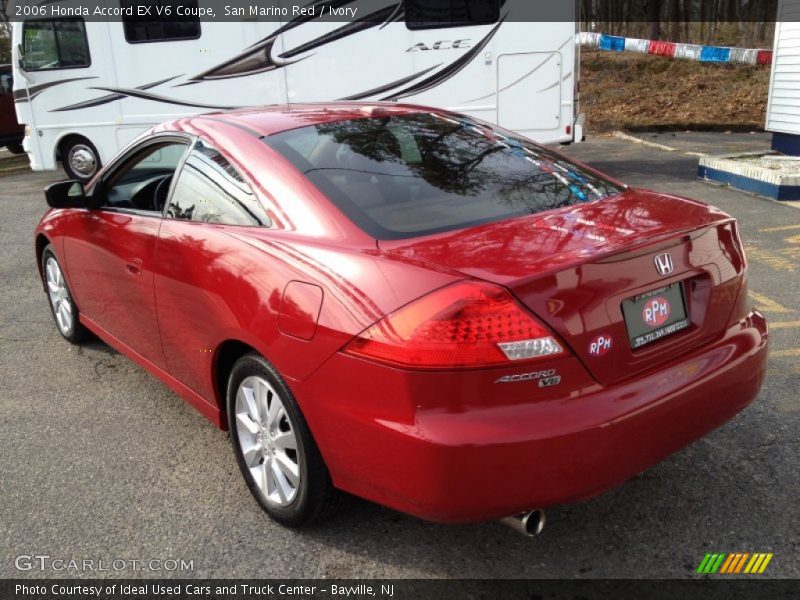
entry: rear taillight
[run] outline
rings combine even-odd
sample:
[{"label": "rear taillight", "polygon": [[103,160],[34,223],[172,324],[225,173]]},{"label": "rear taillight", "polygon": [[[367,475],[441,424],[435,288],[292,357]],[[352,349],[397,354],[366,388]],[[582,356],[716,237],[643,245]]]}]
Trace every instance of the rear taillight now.
[{"label": "rear taillight", "polygon": [[508,364],[512,361],[522,361],[560,354],[564,351],[549,330],[518,304],[504,288],[481,282],[463,281],[439,289],[413,302],[390,314],[358,335],[343,349],[344,353],[398,366],[422,369],[439,369],[457,367],[475,367]]}]

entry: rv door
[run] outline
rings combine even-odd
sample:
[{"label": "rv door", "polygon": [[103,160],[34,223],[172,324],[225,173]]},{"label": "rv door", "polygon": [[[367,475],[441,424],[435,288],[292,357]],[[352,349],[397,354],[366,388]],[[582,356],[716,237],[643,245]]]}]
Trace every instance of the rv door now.
[{"label": "rv door", "polygon": [[503,54],[498,57],[497,79],[498,125],[519,132],[556,130],[561,126],[562,56],[557,50],[547,52],[536,52]]}]

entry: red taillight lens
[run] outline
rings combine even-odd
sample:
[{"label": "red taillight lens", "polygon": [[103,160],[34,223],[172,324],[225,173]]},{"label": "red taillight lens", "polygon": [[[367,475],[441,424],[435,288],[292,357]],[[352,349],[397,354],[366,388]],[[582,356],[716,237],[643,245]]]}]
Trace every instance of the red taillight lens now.
[{"label": "red taillight lens", "polygon": [[345,353],[399,366],[426,369],[436,369],[456,367],[472,367],[507,364],[511,361],[526,360],[563,353],[563,349],[548,330],[518,304],[504,288],[480,282],[463,281],[442,288],[419,299],[390,314],[358,335],[343,349]]}]

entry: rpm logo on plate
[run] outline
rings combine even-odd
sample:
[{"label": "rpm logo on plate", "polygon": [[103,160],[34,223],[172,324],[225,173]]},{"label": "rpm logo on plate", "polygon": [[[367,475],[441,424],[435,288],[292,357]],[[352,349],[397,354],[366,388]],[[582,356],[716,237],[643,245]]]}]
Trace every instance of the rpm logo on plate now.
[{"label": "rpm logo on plate", "polygon": [[642,318],[645,324],[651,327],[658,327],[664,324],[668,320],[671,313],[671,307],[669,302],[664,296],[657,296],[648,301],[644,306],[642,312]]},{"label": "rpm logo on plate", "polygon": [[592,340],[589,345],[589,353],[591,356],[598,357],[605,355],[612,347],[612,337],[605,335],[600,335]]}]

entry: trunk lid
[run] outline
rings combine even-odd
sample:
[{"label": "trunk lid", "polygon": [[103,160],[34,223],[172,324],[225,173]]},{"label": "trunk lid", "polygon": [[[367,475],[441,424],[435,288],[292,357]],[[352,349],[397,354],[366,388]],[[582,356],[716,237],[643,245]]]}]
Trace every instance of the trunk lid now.
[{"label": "trunk lid", "polygon": [[[503,285],[559,335],[597,381],[606,384],[635,375],[723,334],[743,283],[744,258],[733,218],[717,209],[694,201],[644,191],[628,190],[618,196],[591,203],[414,240],[379,242],[382,250],[402,258],[455,270],[465,275]],[[674,285],[682,291],[685,314],[680,331],[637,347],[629,338],[629,330],[623,311],[623,302]],[[660,274],[654,258],[664,254],[670,254],[672,272]],[[672,298],[676,319],[680,309],[674,291],[652,294],[653,299]],[[632,319],[629,303],[628,320]]]}]

